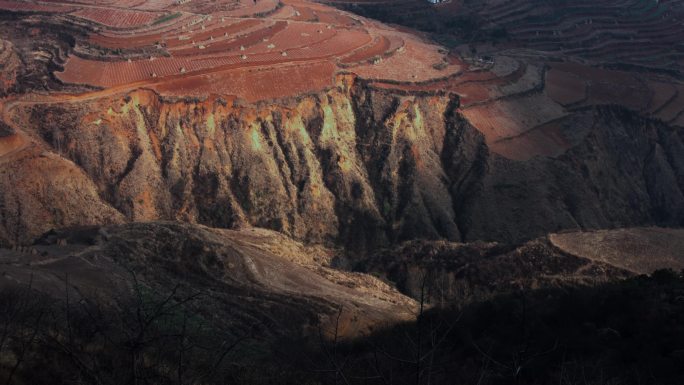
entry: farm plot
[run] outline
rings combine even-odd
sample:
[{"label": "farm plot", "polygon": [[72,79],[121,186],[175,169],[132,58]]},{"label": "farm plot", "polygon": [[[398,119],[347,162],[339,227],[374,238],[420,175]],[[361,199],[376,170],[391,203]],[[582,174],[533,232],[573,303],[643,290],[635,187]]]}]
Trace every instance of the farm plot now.
[{"label": "farm plot", "polygon": [[500,140],[520,135],[537,126],[563,117],[565,113],[563,108],[543,94],[535,94],[529,96],[503,100],[462,109],[463,113],[468,119],[485,137],[487,143],[493,143]]},{"label": "farm plot", "polygon": [[0,9],[11,11],[32,12],[66,13],[74,11],[74,7],[66,6],[58,4],[40,4],[16,1],[0,0]]},{"label": "farm plot", "polygon": [[334,64],[328,61],[296,64],[274,67],[255,67],[215,72],[208,74],[191,76],[175,79],[152,87],[162,94],[169,95],[205,95],[214,94],[239,96],[251,102],[267,99],[279,98],[294,94],[300,94],[319,91],[332,86],[333,82]]},{"label": "farm plot", "polygon": [[653,81],[648,83],[648,87],[653,93],[648,110],[651,114],[659,111],[666,106],[666,105],[677,97],[677,87],[671,83],[653,82]]},{"label": "farm plot", "polygon": [[400,36],[392,35],[386,35],[385,37],[389,40],[389,44],[388,53],[393,53],[403,48],[405,44],[404,39],[403,40]]},{"label": "farm plot", "polygon": [[[437,78],[442,78],[451,75],[461,69],[461,66],[454,64],[448,64],[445,60],[445,54],[443,54],[438,46],[431,45],[417,41],[413,36],[401,34],[405,42],[404,49],[387,58],[383,58],[380,62],[355,66],[351,68],[351,71],[365,78],[379,80],[388,80],[410,82],[422,82]],[[441,63],[445,63],[446,67],[437,67]]]},{"label": "farm plot", "polygon": [[343,14],[339,12],[325,11],[317,11],[316,14],[319,22],[332,25],[345,26],[353,26],[359,24],[355,19],[347,15]]},{"label": "farm plot", "polygon": [[[463,73],[457,72],[446,79],[432,81],[413,83],[385,83],[383,80],[371,82],[374,87],[382,89],[398,90],[410,92],[448,92],[457,94],[460,99],[460,105],[466,107],[475,103],[482,103],[499,95],[490,87],[470,80],[469,72]],[[493,75],[485,71],[476,73],[484,76]]]},{"label": "farm plot", "polygon": [[678,116],[684,107],[684,86],[678,84],[677,89],[677,95],[664,106],[656,113],[656,117],[664,121],[669,122],[674,120],[678,118]]},{"label": "farm plot", "polygon": [[315,45],[332,38],[336,35],[337,31],[334,29],[327,29],[318,24],[290,22],[285,29],[255,45],[245,50],[245,54],[249,55],[257,53],[274,52],[281,52]]},{"label": "farm plot", "polygon": [[67,3],[71,3],[77,5],[81,5],[99,7],[105,7],[128,8],[133,8],[137,6],[145,4],[145,0],[41,0],[41,2]]},{"label": "farm plot", "polygon": [[383,83],[383,80],[372,82],[374,87],[386,89],[396,89],[406,91],[447,92],[452,92],[459,95],[461,106],[468,106],[477,103],[481,103],[502,95],[496,85],[509,83],[514,79],[519,79],[525,71],[518,66],[513,66],[506,76],[500,77],[492,71],[483,69],[475,70],[468,70],[468,65],[458,60],[452,59],[449,63],[456,68],[466,68],[462,73],[458,71],[450,75],[445,79],[431,80],[422,82],[398,84],[394,83]]},{"label": "farm plot", "polygon": [[144,2],[135,6],[136,9],[147,10],[161,10],[170,7],[176,3],[174,0],[144,0]]},{"label": "farm plot", "polygon": [[649,274],[658,269],[668,267],[676,271],[684,269],[684,260],[680,251],[684,249],[684,230],[651,227],[608,230],[600,230],[553,234],[548,237],[553,245],[566,252],[596,261],[608,263],[641,274]]},{"label": "farm plot", "polygon": [[100,47],[112,49],[120,49],[131,48],[148,47],[163,41],[168,34],[164,31],[160,32],[150,33],[147,34],[141,33],[134,33],[130,32],[126,34],[120,33],[122,34],[103,33],[99,32],[90,34],[88,38],[89,43]]},{"label": "farm plot", "polygon": [[466,70],[458,79],[454,79],[455,85],[459,85],[463,83],[489,83],[497,80],[501,78],[494,73],[490,71],[484,70]]},{"label": "farm plot", "polygon": [[[54,73],[62,82],[117,88],[153,87],[172,94],[229,93],[255,100],[266,96],[279,97],[328,87],[336,71],[351,72],[368,79],[386,79],[393,83],[404,82],[401,86],[442,90],[453,85],[450,78],[460,71],[462,62],[447,59],[446,51],[408,33],[370,21],[359,21],[345,12],[306,0],[286,0],[282,7],[276,9],[279,0],[224,0],[192,1],[182,4],[170,4],[168,0],[130,0],[130,9],[98,7],[85,6],[73,13],[73,17],[81,17],[108,27],[93,31],[89,38],[89,43],[115,51],[90,50],[83,56],[73,56],[67,59],[63,71]],[[117,49],[146,48],[155,55],[143,58],[143,49],[126,61],[123,51],[121,61],[110,61]],[[483,87],[468,90],[474,99],[489,96],[490,89]],[[206,13],[194,14],[182,11],[199,7]],[[471,79],[485,79],[485,74],[473,74]],[[100,60],[90,55],[103,54]],[[178,15],[167,21],[168,15]]]},{"label": "farm plot", "polygon": [[591,104],[619,104],[637,110],[642,110],[647,108],[649,104],[650,94],[648,89],[642,83],[632,84],[626,84],[607,81],[605,82],[591,82],[588,88],[588,99]]},{"label": "farm plot", "polygon": [[372,39],[366,31],[362,30],[349,30],[343,29],[338,31],[332,38],[308,46],[287,51],[287,57],[291,59],[323,58],[343,55],[360,47],[369,43]]},{"label": "farm plot", "polygon": [[319,20],[318,16],[315,11],[308,7],[300,5],[292,5],[295,10],[295,14],[293,18],[294,20],[308,22],[318,22]]},{"label": "farm plot", "polygon": [[573,145],[570,140],[565,134],[565,123],[564,119],[559,119],[548,122],[535,127],[520,135],[502,139],[488,145],[492,151],[509,159],[521,161],[527,160],[535,156],[545,156],[550,157],[557,156],[563,153]]},{"label": "farm plot", "polygon": [[163,13],[156,12],[138,11],[109,8],[85,8],[71,13],[71,15],[109,27],[120,28],[127,28],[145,25],[149,24],[163,16]]},{"label": "farm plot", "polygon": [[545,91],[550,98],[562,105],[566,106],[572,104],[579,103],[585,100],[587,96],[586,85],[583,79],[573,74],[552,68],[552,69],[547,72],[546,79]]},{"label": "farm plot", "polygon": [[243,65],[254,64],[279,63],[291,61],[316,60],[327,58],[332,58],[338,55],[346,53],[369,41],[370,37],[364,32],[355,30],[352,31],[345,30],[337,32],[329,39],[313,44],[298,48],[283,50],[274,49],[268,50],[261,42],[259,47],[253,47],[255,53],[249,54],[244,54],[247,50],[237,52],[241,55],[199,57],[191,60],[194,63],[201,63],[200,66],[215,66],[234,65],[242,63]]},{"label": "farm plot", "polygon": [[166,46],[171,49],[190,45],[193,41],[197,43],[208,42],[214,39],[234,38],[237,34],[244,35],[257,30],[267,28],[271,26],[268,22],[254,19],[246,19],[248,20],[228,21],[220,26],[215,28],[202,30],[201,28],[197,31],[188,30],[171,37],[165,41]]},{"label": "farm plot", "polygon": [[389,50],[390,46],[390,40],[381,35],[374,38],[372,43],[357,50],[351,54],[340,59],[340,64],[350,64],[357,63],[369,60],[375,57],[379,57]]},{"label": "farm plot", "polygon": [[160,77],[182,73],[182,69],[189,71],[192,69],[187,69],[190,64],[188,60],[172,58],[160,58],[152,61],[146,60],[142,60],[131,62],[103,62],[84,59],[77,57],[71,57],[66,63],[64,71],[55,74],[60,80],[68,83],[85,84],[102,87],[110,87],[139,81],[152,79],[158,76]]},{"label": "farm plot", "polygon": [[271,18],[276,19],[292,19],[296,16],[296,11],[292,6],[288,5],[284,5],[276,11],[271,15]]},{"label": "farm plot", "polygon": [[505,83],[498,86],[498,88],[502,95],[509,95],[527,92],[540,88],[543,83],[543,73],[544,71],[542,67],[534,65],[526,65],[524,68],[524,72],[520,77],[514,76],[510,79],[506,78],[499,78],[505,81]]},{"label": "farm plot", "polygon": [[192,1],[187,1],[183,4],[177,6],[174,8],[188,12],[200,14],[213,14],[230,12],[242,8],[247,8],[252,7],[255,5],[253,0],[246,1],[232,0],[206,0],[200,1],[190,0]]},{"label": "farm plot", "polygon": [[641,110],[647,108],[649,104],[650,92],[645,83],[639,80],[631,74],[626,72],[602,69],[573,63],[554,63],[552,67],[557,70],[576,75],[579,79],[584,79],[587,84],[587,103],[592,104],[620,104],[634,109]]},{"label": "farm plot", "polygon": [[461,100],[461,105],[465,106],[470,105],[476,103],[481,103],[494,97],[498,95],[492,92],[490,88],[480,84],[470,83],[459,85],[452,88],[459,96]]},{"label": "farm plot", "polygon": [[111,36],[95,33],[89,35],[88,41],[92,44],[100,47],[112,49],[137,48],[151,46],[161,42],[165,39],[165,35],[161,33],[149,34],[145,35],[139,34],[127,36],[125,35]]},{"label": "farm plot", "polygon": [[234,17],[241,17],[257,15],[263,15],[274,11],[277,9],[279,1],[277,0],[239,0],[239,7],[226,12],[226,15]]},{"label": "farm plot", "polygon": [[525,70],[525,65],[520,61],[507,56],[497,56],[494,61],[494,64],[490,71],[498,77],[501,78],[512,76],[519,73],[520,74],[518,77],[522,76]]},{"label": "farm plot", "polygon": [[220,41],[209,44],[200,49],[200,46],[177,49],[172,51],[173,56],[194,56],[200,54],[227,53],[226,52],[238,50],[242,47],[249,47],[271,37],[285,28],[287,23],[283,21],[277,21],[274,25],[258,29],[252,32],[239,36],[235,39]]}]

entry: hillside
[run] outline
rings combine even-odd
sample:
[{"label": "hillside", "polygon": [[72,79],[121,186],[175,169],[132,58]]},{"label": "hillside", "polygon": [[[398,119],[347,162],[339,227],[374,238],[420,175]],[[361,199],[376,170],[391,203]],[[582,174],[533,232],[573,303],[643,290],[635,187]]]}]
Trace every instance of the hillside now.
[{"label": "hillside", "polygon": [[[681,273],[684,263],[684,49],[681,42],[684,1],[452,0],[436,4],[415,0],[0,0],[0,381],[19,384],[389,384],[675,384],[681,377]],[[520,347],[519,337],[540,344]]]},{"label": "hillside", "polygon": [[[573,62],[541,61],[506,50],[485,61],[452,54],[416,35],[322,5],[298,1],[272,4],[265,0],[197,9],[191,4],[138,4],[126,13],[145,15],[154,10],[160,18],[130,18],[127,25],[111,25],[121,11],[103,3],[92,16],[87,4],[36,6],[22,10],[26,16],[2,24],[17,39],[7,46],[28,65],[17,73],[16,95],[3,100],[3,117],[11,131],[2,140],[3,185],[24,187],[3,190],[0,243],[25,243],[48,230],[65,226],[163,219],[187,221],[228,228],[244,223],[276,230],[300,240],[341,245],[362,253],[400,241],[418,238],[518,242],[558,230],[647,225],[676,226],[684,223],[684,168],[679,113],[679,81],[663,73],[634,73]],[[48,94],[33,93],[42,64]],[[20,36],[33,34],[47,39],[39,51]]]}]

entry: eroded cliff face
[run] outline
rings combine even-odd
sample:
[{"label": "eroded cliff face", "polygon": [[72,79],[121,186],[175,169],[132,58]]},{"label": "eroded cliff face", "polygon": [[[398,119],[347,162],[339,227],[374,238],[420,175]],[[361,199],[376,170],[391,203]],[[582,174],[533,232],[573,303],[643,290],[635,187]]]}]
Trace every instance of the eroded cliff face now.
[{"label": "eroded cliff face", "polygon": [[4,96],[16,83],[17,71],[18,73],[21,63],[20,59],[14,50],[13,45],[8,41],[0,39],[0,96]]},{"label": "eroded cliff face", "polygon": [[[419,237],[460,239],[441,158],[446,130],[443,114],[455,102],[444,96],[404,97],[370,91],[347,76],[339,79],[338,87],[325,93],[271,104],[243,105],[236,101],[213,97],[206,100],[164,100],[151,91],[141,90],[122,96],[84,102],[29,106],[24,111],[29,131],[33,132],[55,152],[79,166],[95,184],[102,200],[132,221],[146,221],[160,218],[202,223],[218,227],[231,227],[247,223],[280,231],[299,239],[315,242],[343,242],[363,250],[400,238]],[[26,235],[35,235],[44,229],[37,228]]]},{"label": "eroded cliff face", "polygon": [[[372,88],[350,76],[340,76],[336,87],[323,93],[255,105],[213,96],[204,100],[167,100],[148,90],[78,102],[20,105],[14,112],[38,146],[86,176],[102,209],[92,213],[76,211],[62,222],[178,220],[230,228],[246,224],[274,229],[303,241],[344,244],[353,252],[363,252],[394,242],[417,238],[459,240],[485,239],[513,242],[563,228],[594,227],[651,223],[684,224],[684,154],[681,133],[623,110],[608,108],[577,111],[576,146],[557,158],[538,157],[521,163],[490,153],[481,134],[458,113],[458,97],[446,95],[403,95]],[[26,241],[62,223],[46,213],[44,222],[31,219],[25,211],[15,209],[3,194],[2,217],[15,222],[0,224],[0,240],[5,243]],[[89,205],[81,196],[87,189],[65,180],[59,186],[74,192],[44,206]],[[1,173],[2,191],[8,191],[12,179]],[[22,194],[37,194],[27,187]]]}]

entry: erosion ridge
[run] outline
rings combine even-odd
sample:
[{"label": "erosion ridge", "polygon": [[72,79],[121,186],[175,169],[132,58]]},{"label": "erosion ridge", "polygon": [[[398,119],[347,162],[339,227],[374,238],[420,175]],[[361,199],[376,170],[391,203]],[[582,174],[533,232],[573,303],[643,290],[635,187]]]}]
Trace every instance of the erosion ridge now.
[{"label": "erosion ridge", "polygon": [[306,242],[339,244],[361,253],[404,240],[419,238],[467,241],[480,239],[515,242],[561,229],[598,228],[647,224],[680,225],[684,216],[682,165],[677,153],[683,144],[679,131],[620,107],[591,107],[574,112],[566,131],[571,144],[567,151],[555,157],[536,157],[521,163],[490,152],[483,134],[472,126],[459,108],[458,96],[426,93],[412,95],[379,88],[349,75],[341,75],[331,90],[275,102],[251,104],[216,96],[200,99],[167,99],[150,90],[138,90],[122,94],[14,104],[9,114],[32,144],[15,156],[14,167],[2,169],[3,183],[19,186],[36,182],[35,173],[46,168],[42,164],[52,158],[50,171],[38,179],[50,189],[6,190],[3,198],[3,243],[25,242],[52,228],[78,224],[171,219],[229,228],[245,224],[273,229]]}]

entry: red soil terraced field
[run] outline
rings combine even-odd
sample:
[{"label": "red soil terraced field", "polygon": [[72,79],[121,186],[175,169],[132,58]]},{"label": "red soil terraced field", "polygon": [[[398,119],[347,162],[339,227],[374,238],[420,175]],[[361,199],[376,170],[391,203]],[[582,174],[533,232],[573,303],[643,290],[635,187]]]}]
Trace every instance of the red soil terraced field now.
[{"label": "red soil terraced field", "polygon": [[272,28],[275,23],[270,23],[256,19],[247,19],[245,20],[230,20],[203,30],[199,28],[195,31],[190,30],[172,31],[177,33],[167,34],[156,34],[151,36],[157,36],[157,40],[161,41],[164,45],[170,49],[181,47],[193,46],[193,41],[195,47],[200,44],[212,44],[215,38],[217,41],[226,40],[234,38],[238,35],[243,36],[255,31]]},{"label": "red soil terraced field", "polygon": [[345,57],[340,60],[340,63],[345,64],[349,64],[356,63],[368,60],[382,55],[389,50],[390,46],[390,40],[383,36],[377,36],[372,43],[354,52],[350,55]]},{"label": "red soil terraced field", "polygon": [[594,64],[610,63],[635,65],[644,68],[664,69],[681,71],[682,50],[674,48],[681,42],[684,26],[681,21],[684,14],[684,8],[679,0],[660,1],[656,0],[610,0],[596,1],[584,0],[562,1],[536,0],[483,0],[464,3],[464,8],[483,20],[487,20],[487,30],[504,29],[513,43],[529,51],[542,51],[546,57],[566,58],[570,56],[580,57]]},{"label": "red soil terraced field", "polygon": [[488,70],[462,62],[457,57],[450,57],[448,62],[462,69],[457,73],[450,75],[446,78],[433,81],[399,84],[380,81],[372,82],[375,87],[387,89],[399,89],[405,91],[413,91],[436,92],[440,91],[456,93],[461,97],[460,104],[464,106],[483,102],[506,94],[506,90],[500,90],[499,87],[509,87],[507,89],[521,81],[527,70],[527,66],[518,61],[502,57],[498,58],[494,66]]},{"label": "red soil terraced field", "polygon": [[251,46],[263,41],[267,40],[274,35],[286,28],[287,23],[283,21],[279,21],[272,25],[257,29],[234,39],[216,41],[206,41],[202,43],[196,43],[181,49],[174,49],[171,53],[175,56],[194,56],[228,52]]},{"label": "red soil terraced field", "polygon": [[526,160],[536,156],[558,156],[573,146],[577,135],[566,136],[572,129],[573,124],[568,125],[566,118],[579,108],[597,105],[620,105],[652,116],[674,125],[684,125],[684,86],[673,80],[667,84],[662,76],[654,74],[643,74],[604,69],[571,62],[555,62],[530,64],[504,56],[498,56],[485,66],[475,63],[465,63],[454,57],[450,58],[454,64],[461,67],[461,71],[442,79],[401,83],[377,80],[370,83],[376,88],[409,92],[448,92],[460,95],[460,111],[469,122],[483,134],[490,150],[509,159]]},{"label": "red soil terraced field", "polygon": [[[136,48],[148,46],[152,46],[158,43],[162,43],[168,45],[173,45],[175,40],[179,40],[179,36],[184,32],[179,24],[183,25],[193,19],[195,19],[189,15],[178,17],[177,24],[166,25],[164,28],[160,29],[130,32],[132,31],[104,31],[90,34],[88,41],[91,44],[101,47],[113,49]],[[238,23],[245,23],[258,24],[259,20],[243,20]],[[225,33],[223,29],[221,31],[217,31],[217,35]],[[187,41],[183,41],[177,45],[187,44]],[[230,26],[225,28],[227,34]],[[236,27],[237,32],[240,27]]]},{"label": "red soil terraced field", "polygon": [[303,48],[319,44],[332,38],[337,34],[335,29],[322,28],[320,25],[308,23],[288,23],[287,27],[270,37],[254,45],[245,51],[246,54],[262,53],[272,51],[280,52],[290,50],[297,48]]},{"label": "red soil terraced field", "polygon": [[67,5],[55,4],[40,4],[28,2],[20,1],[8,1],[2,0],[0,3],[0,9],[11,11],[32,12],[64,13],[72,12],[75,8]]},{"label": "red soil terraced field", "polygon": [[70,13],[74,16],[98,23],[109,27],[120,28],[127,28],[146,25],[162,17],[164,13],[143,11],[129,10],[106,8],[85,8],[72,13]]},{"label": "red soil terraced field", "polygon": [[238,95],[250,102],[266,99],[282,98],[294,94],[303,94],[327,88],[333,85],[334,64],[328,61],[323,61],[314,63],[291,64],[280,67],[264,67],[244,68],[185,77],[181,77],[175,80],[164,82],[151,87],[163,94],[186,96],[216,94],[223,94]]},{"label": "red soil terraced field", "polygon": [[366,64],[350,67],[350,71],[355,73],[365,78],[409,82],[421,82],[450,76],[462,68],[456,64],[448,64],[445,52],[438,46],[427,43],[414,35],[394,31],[387,35],[403,40],[404,45],[395,51],[391,56],[387,57],[376,63]]},{"label": "red soil terraced field", "polygon": [[[238,6],[233,5],[230,11],[226,12],[225,15],[235,17],[240,17],[269,14],[275,11],[279,5],[279,0],[261,0],[253,1],[255,0],[221,1],[220,0],[214,2],[218,6],[204,10],[196,10],[193,8],[194,12],[209,14],[226,7],[226,3],[238,3]],[[188,3],[193,7],[203,3],[202,2],[192,1]]]},{"label": "red soil terraced field", "polygon": [[[237,47],[261,42],[271,35],[259,34],[259,39],[250,36],[220,45],[224,50],[197,49],[192,52],[202,53],[206,52],[214,55],[192,55],[189,50],[182,51],[182,55],[175,57],[165,57],[132,61],[107,62],[71,57],[65,67],[65,71],[57,74],[62,81],[70,83],[85,84],[103,87],[111,87],[174,75],[181,75],[198,71],[224,70],[259,65],[271,65],[296,61],[306,61],[314,59],[334,58],[359,47],[371,39],[364,31],[352,30],[340,30],[331,38],[311,45],[286,51],[284,56],[280,51],[272,52],[261,44],[261,49],[249,56]],[[215,55],[225,51],[224,55]],[[276,30],[265,28],[266,31]],[[284,29],[285,23],[280,24]]]},{"label": "red soil terraced field", "polygon": [[667,83],[655,76],[650,77],[641,74],[603,69],[572,63],[552,63],[546,75],[546,94],[555,101],[563,105],[586,105],[615,104],[652,114],[666,121],[672,120],[674,114],[684,108],[677,100],[679,85],[671,82]]},{"label": "red soil terraced field", "polygon": [[546,73],[546,92],[550,98],[563,105],[568,105],[581,102],[585,100],[587,96],[586,84],[585,84],[584,80],[577,75],[554,68],[553,68]]},{"label": "red soil terraced field", "polygon": [[564,132],[563,127],[563,119],[557,119],[532,128],[521,134],[497,140],[489,144],[492,151],[509,159],[521,160],[525,160],[535,156],[556,156],[563,153],[573,145]]},{"label": "red soil terraced field", "polygon": [[[447,77],[459,71],[460,64],[449,60],[447,51],[418,37],[332,7],[307,0],[224,0],[177,2],[166,0],[131,0],[125,3],[106,0],[84,0],[77,2],[55,0],[48,5],[30,4],[46,12],[67,9],[72,15],[92,27],[86,39],[79,39],[73,52],[60,65],[64,68],[54,74],[63,83],[122,90],[143,87],[152,87],[175,95],[211,93],[225,93],[251,100],[258,100],[261,92],[264,98],[291,95],[329,87],[335,73],[352,73],[369,79],[384,79],[396,82],[415,82]],[[0,0],[0,7],[7,9],[20,8],[22,3]],[[269,92],[268,84],[275,88]]]},{"label": "red soil terraced field", "polygon": [[131,3],[137,3],[133,7],[137,9],[146,10],[158,10],[165,9],[177,3],[173,0],[126,0]]},{"label": "red soil terraced field", "polygon": [[[72,14],[89,19],[94,27],[86,41],[78,41],[77,46],[86,48],[68,57],[61,72],[54,73],[61,82],[94,86],[118,92],[136,88],[151,88],[164,95],[183,96],[204,96],[212,94],[240,98],[252,102],[319,91],[334,86],[335,74],[350,73],[368,80],[373,87],[407,92],[454,93],[460,96],[460,113],[483,134],[491,151],[509,159],[526,160],[536,156],[557,156],[573,146],[569,117],[581,107],[615,104],[648,114],[674,124],[684,124],[684,85],[660,75],[615,70],[572,61],[532,61],[514,55],[500,54],[488,59],[462,57],[426,40],[418,35],[306,0],[218,0],[201,3],[171,4],[167,1],[140,1],[123,10],[102,1],[96,6],[68,4],[79,9]],[[97,56],[102,47],[117,51],[118,56]],[[61,2],[52,2],[50,6],[65,7]]]},{"label": "red soil terraced field", "polygon": [[560,105],[554,103],[541,93],[529,96],[502,100],[495,102],[470,107],[463,110],[464,115],[483,133],[488,143],[493,143],[500,140],[520,135],[532,128],[547,122],[563,117],[566,113]]}]

